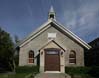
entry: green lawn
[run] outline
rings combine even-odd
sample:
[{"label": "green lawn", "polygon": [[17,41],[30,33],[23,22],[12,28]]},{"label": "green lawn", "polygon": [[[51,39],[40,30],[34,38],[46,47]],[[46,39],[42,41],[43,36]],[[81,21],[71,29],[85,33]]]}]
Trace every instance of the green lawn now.
[{"label": "green lawn", "polygon": [[24,78],[30,76],[28,75],[32,75],[29,73],[19,73],[15,74],[0,74],[0,78]]}]

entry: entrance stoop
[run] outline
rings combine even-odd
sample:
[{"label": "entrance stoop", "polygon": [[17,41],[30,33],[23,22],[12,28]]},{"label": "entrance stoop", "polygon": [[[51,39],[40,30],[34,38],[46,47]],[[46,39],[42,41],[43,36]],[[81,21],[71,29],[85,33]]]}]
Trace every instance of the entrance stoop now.
[{"label": "entrance stoop", "polygon": [[36,75],[35,78],[71,78],[71,76],[67,74],[63,73],[40,73]]}]

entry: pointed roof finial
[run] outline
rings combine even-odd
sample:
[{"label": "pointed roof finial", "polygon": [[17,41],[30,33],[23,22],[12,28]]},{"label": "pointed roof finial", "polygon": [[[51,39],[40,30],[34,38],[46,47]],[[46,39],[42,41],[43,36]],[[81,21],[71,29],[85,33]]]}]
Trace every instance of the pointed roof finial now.
[{"label": "pointed roof finial", "polygon": [[55,19],[55,12],[53,8],[53,6],[51,6],[49,13],[49,17],[47,18],[51,19]]},{"label": "pointed roof finial", "polygon": [[50,11],[50,12],[54,12],[53,6],[51,6]]}]

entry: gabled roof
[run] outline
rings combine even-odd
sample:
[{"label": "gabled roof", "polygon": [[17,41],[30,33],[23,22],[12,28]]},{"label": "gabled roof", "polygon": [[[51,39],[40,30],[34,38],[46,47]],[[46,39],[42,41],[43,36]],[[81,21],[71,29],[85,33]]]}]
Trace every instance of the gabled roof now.
[{"label": "gabled roof", "polygon": [[65,51],[66,49],[60,44],[54,40],[51,40],[49,41],[39,48],[38,50],[40,50],[47,46],[49,43],[53,42],[54,43],[59,47]]},{"label": "gabled roof", "polygon": [[77,36],[69,30],[62,25],[60,23],[53,19],[50,19],[46,22],[39,28],[37,30],[33,32],[29,35],[23,40],[19,43],[20,48],[21,47],[36,37],[40,34],[47,29],[53,25],[49,25],[52,23],[55,24],[56,27],[63,31],[67,34],[73,39],[86,48],[89,49],[92,47],[89,45]]},{"label": "gabled roof", "polygon": [[40,50],[44,48],[52,42],[62,49],[65,53],[66,50],[66,47],[64,47],[59,43],[54,40],[51,40],[47,42],[43,45],[36,50],[38,50],[35,55],[34,57],[37,57],[40,52]]}]

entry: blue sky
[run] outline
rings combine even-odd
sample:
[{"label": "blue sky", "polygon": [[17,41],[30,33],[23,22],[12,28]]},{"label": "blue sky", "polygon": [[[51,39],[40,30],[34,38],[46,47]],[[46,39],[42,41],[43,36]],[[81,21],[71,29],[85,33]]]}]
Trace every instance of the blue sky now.
[{"label": "blue sky", "polygon": [[30,33],[39,27],[45,22],[47,21],[48,16],[48,12],[52,4],[56,13],[56,19],[62,24],[78,36],[82,39],[87,42],[89,42],[98,37],[99,37],[99,0],[0,0],[0,27],[4,29],[6,31],[10,33],[13,38],[16,34],[20,39],[22,39],[28,35]]}]

